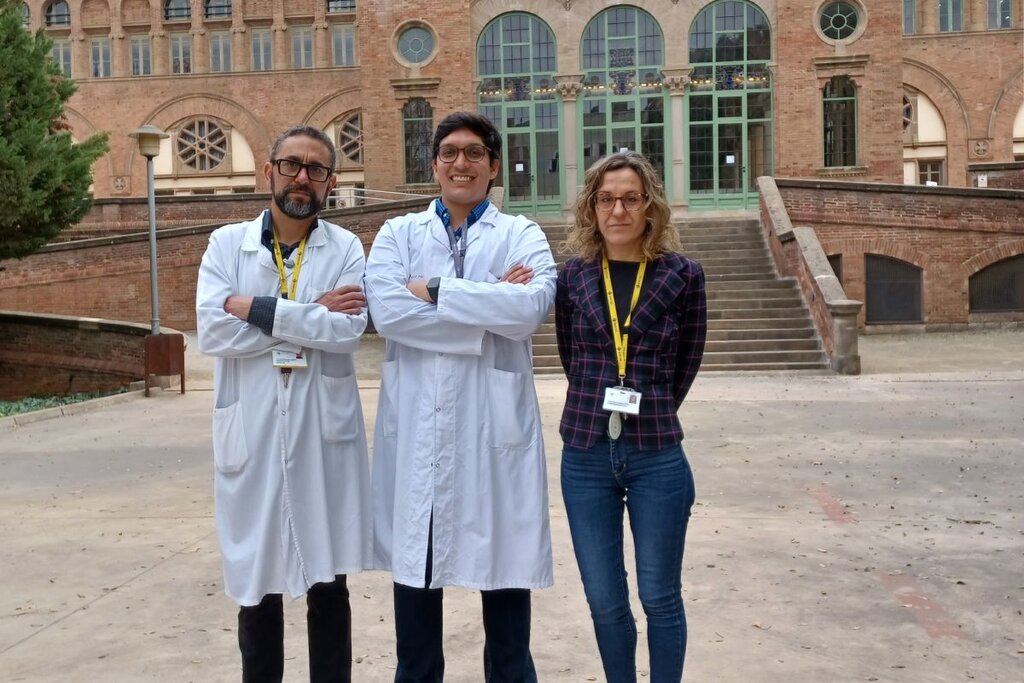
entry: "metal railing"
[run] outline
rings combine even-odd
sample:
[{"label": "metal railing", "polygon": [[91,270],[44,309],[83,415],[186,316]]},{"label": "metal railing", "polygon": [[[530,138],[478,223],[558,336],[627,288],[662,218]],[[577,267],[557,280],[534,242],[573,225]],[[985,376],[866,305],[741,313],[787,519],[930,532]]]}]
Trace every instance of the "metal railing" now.
[{"label": "metal railing", "polygon": [[341,186],[334,189],[327,199],[327,208],[344,208],[362,206],[369,206],[392,202],[414,199],[429,199],[432,195],[371,189],[348,186]]}]

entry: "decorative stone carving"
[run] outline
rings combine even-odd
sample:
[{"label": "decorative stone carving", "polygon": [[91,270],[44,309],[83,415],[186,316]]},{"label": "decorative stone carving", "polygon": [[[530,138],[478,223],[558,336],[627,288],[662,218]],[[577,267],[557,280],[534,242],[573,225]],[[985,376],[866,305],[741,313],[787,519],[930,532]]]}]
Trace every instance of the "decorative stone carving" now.
[{"label": "decorative stone carving", "polygon": [[990,154],[991,148],[990,141],[986,139],[978,139],[972,141],[971,146],[973,156],[981,158],[988,157]]},{"label": "decorative stone carving", "polygon": [[113,176],[111,179],[111,187],[113,192],[119,194],[126,194],[129,190],[128,178],[125,176]]},{"label": "decorative stone carving", "polygon": [[555,75],[556,86],[563,100],[576,100],[582,89],[582,74],[567,74],[565,75]]}]

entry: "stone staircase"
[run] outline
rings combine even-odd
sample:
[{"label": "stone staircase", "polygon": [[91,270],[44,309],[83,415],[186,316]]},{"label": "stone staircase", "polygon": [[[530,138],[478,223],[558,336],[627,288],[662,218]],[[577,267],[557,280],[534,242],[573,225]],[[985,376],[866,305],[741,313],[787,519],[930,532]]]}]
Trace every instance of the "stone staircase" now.
[{"label": "stone staircase", "polygon": [[[829,365],[795,281],[778,278],[756,220],[707,220],[678,224],[684,253],[701,262],[705,269],[708,304],[708,338],[701,371],[788,370],[829,371]],[[553,313],[533,337],[535,374],[558,374],[562,372],[555,339]],[[564,237],[566,225],[543,225],[559,264],[566,258],[557,251]]]}]

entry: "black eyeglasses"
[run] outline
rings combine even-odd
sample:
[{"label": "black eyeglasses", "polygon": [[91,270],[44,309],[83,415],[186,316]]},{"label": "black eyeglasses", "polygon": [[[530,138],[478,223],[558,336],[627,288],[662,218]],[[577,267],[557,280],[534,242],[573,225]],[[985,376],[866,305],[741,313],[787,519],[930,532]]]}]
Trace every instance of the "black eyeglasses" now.
[{"label": "black eyeglasses", "polygon": [[644,207],[649,195],[642,193],[630,192],[622,196],[615,196],[608,193],[599,193],[595,196],[594,201],[595,208],[601,212],[608,212],[612,211],[617,201],[621,200],[624,207],[627,211],[635,212]]},{"label": "black eyeglasses", "polygon": [[488,154],[488,149],[484,145],[478,144],[472,144],[462,148],[452,145],[443,145],[438,148],[438,159],[446,163],[451,163],[455,161],[461,150],[467,161],[474,163],[482,161]]},{"label": "black eyeglasses", "polygon": [[288,177],[297,177],[302,169],[306,169],[306,174],[309,180],[316,182],[323,182],[327,180],[332,173],[332,169],[327,167],[315,164],[308,164],[288,159],[278,159],[272,161],[281,175]]}]

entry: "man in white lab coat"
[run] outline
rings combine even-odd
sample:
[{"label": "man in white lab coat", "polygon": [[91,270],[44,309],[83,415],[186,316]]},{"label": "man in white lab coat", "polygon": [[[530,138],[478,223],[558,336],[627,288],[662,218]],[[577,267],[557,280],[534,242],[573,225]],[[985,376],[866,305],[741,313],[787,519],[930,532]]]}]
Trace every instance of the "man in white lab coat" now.
[{"label": "man in white lab coat", "polygon": [[374,441],[373,476],[375,565],[393,573],[398,664],[395,679],[399,683],[442,681],[444,668],[442,644],[442,587],[460,586],[481,590],[485,636],[484,664],[486,681],[528,682],[537,680],[530,652],[530,590],[553,584],[545,456],[533,377],[530,337],[547,316],[554,297],[556,270],[545,235],[532,220],[503,214],[485,199],[500,166],[501,136],[490,121],[479,115],[460,112],[443,119],[433,138],[433,170],[442,193],[426,211],[390,220],[379,231],[369,255],[364,280],[369,311],[378,332],[387,339]]},{"label": "man in white lab coat", "polygon": [[244,682],[282,681],[284,661],[282,593],[306,597],[311,681],[351,680],[351,615],[345,575],[370,567],[372,547],[367,446],[352,357],[368,319],[360,283],[365,262],[360,241],[351,233],[316,217],[334,184],[335,152],[331,139],[318,129],[298,125],[280,134],[263,169],[273,196],[271,207],[255,219],[214,230],[200,268],[197,292],[197,325],[200,350],[216,357],[213,425],[215,472],[215,513],[227,595],[240,605],[238,624]]}]

